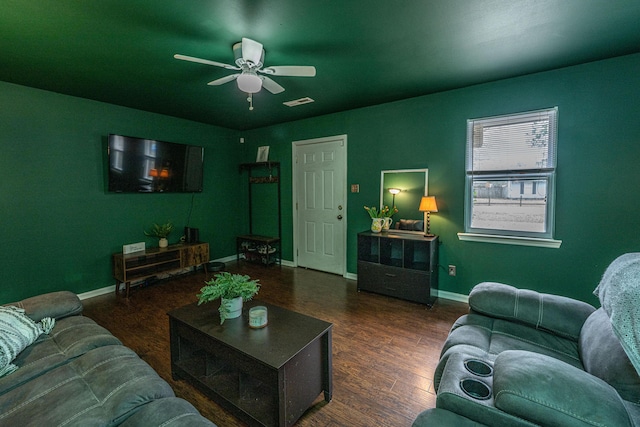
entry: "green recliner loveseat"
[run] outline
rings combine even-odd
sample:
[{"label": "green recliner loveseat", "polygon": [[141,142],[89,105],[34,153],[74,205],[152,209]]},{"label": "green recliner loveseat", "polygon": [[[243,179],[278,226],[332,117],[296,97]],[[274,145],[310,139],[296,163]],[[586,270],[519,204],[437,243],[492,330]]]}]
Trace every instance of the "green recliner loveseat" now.
[{"label": "green recliner loveseat", "polygon": [[629,253],[618,258],[608,267],[594,294],[600,299],[601,307],[597,309],[583,302],[560,296],[519,289],[501,283],[481,283],[474,287],[469,296],[470,313],[456,320],[443,347],[433,382],[437,393],[436,407],[421,413],[414,422],[414,427],[435,426],[640,426],[640,253]]}]

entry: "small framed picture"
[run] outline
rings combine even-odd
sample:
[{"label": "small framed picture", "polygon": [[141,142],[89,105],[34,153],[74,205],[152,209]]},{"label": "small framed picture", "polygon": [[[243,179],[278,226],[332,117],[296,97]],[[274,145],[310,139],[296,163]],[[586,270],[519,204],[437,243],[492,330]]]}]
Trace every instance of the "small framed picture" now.
[{"label": "small framed picture", "polygon": [[260,146],[259,148],[258,146],[257,157],[256,162],[267,162],[268,160],[269,150],[269,146]]}]

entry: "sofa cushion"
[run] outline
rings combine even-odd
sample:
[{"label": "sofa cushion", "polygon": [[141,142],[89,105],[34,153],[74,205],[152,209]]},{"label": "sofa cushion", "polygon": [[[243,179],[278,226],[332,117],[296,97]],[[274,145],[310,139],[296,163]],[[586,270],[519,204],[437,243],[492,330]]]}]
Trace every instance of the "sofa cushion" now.
[{"label": "sofa cushion", "polygon": [[570,339],[564,338],[543,330],[538,329],[522,324],[471,313],[463,316],[456,321],[443,347],[443,353],[454,346],[461,345],[475,347],[491,355],[496,355],[507,350],[524,350],[547,355],[558,359],[577,367],[582,368],[578,350],[578,343]]},{"label": "sofa cushion", "polygon": [[589,304],[569,298],[556,295],[546,294],[524,289],[518,289],[509,285],[493,282],[484,282],[475,286],[469,294],[469,307],[475,312],[488,316],[521,323],[577,341],[584,322],[595,309]]},{"label": "sofa cushion", "polygon": [[579,350],[585,370],[607,382],[616,389],[623,399],[638,403],[640,399],[640,378],[637,374],[627,355],[613,331],[608,315],[601,307],[587,319],[582,331],[579,343]]},{"label": "sofa cushion", "polygon": [[24,309],[12,306],[0,306],[0,377],[14,372],[18,367],[11,363],[17,355],[30,345],[43,333],[49,333],[55,322],[52,318],[44,318],[41,322],[37,323],[24,314]]},{"label": "sofa cushion", "polygon": [[105,426],[118,425],[148,402],[165,397],[173,397],[174,393],[168,384],[158,376],[156,372],[130,349],[120,345],[96,348],[73,360],[23,384],[0,396],[0,425],[42,426],[43,422],[47,425],[83,426]]},{"label": "sofa cushion", "polygon": [[73,316],[58,320],[49,335],[41,335],[34,343],[23,350],[16,358],[13,363],[21,368],[11,374],[0,378],[0,394],[4,393],[71,360],[95,348],[110,345],[121,345],[120,341],[106,330],[90,319],[82,316]]},{"label": "sofa cushion", "polygon": [[618,394],[609,384],[590,374],[553,358],[525,351],[506,351],[497,356],[494,365],[493,387],[495,407],[503,411],[528,420],[538,425],[549,426],[583,427],[590,426],[632,426],[625,406]]}]

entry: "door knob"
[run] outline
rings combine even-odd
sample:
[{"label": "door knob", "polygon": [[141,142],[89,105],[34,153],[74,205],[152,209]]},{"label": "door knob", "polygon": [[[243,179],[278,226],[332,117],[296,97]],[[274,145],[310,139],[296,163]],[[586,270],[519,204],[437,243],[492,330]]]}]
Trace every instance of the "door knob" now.
[{"label": "door knob", "polygon": [[344,217],[342,215],[338,215],[337,218],[339,220],[340,220]]}]

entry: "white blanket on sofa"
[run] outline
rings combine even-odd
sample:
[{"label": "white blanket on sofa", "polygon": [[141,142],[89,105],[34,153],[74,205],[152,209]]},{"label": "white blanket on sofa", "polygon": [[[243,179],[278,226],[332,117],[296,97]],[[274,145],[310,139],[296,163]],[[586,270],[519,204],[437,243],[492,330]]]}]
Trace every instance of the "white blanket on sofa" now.
[{"label": "white blanket on sofa", "polygon": [[55,324],[55,319],[47,317],[36,323],[26,315],[24,309],[13,306],[0,306],[0,377],[11,373],[19,368],[11,363],[16,356],[35,341],[42,333],[49,334]]},{"label": "white blanket on sofa", "polygon": [[594,292],[611,321],[612,327],[626,353],[639,375],[640,375],[640,253],[628,253],[617,258],[611,263],[605,272],[600,283]]}]

